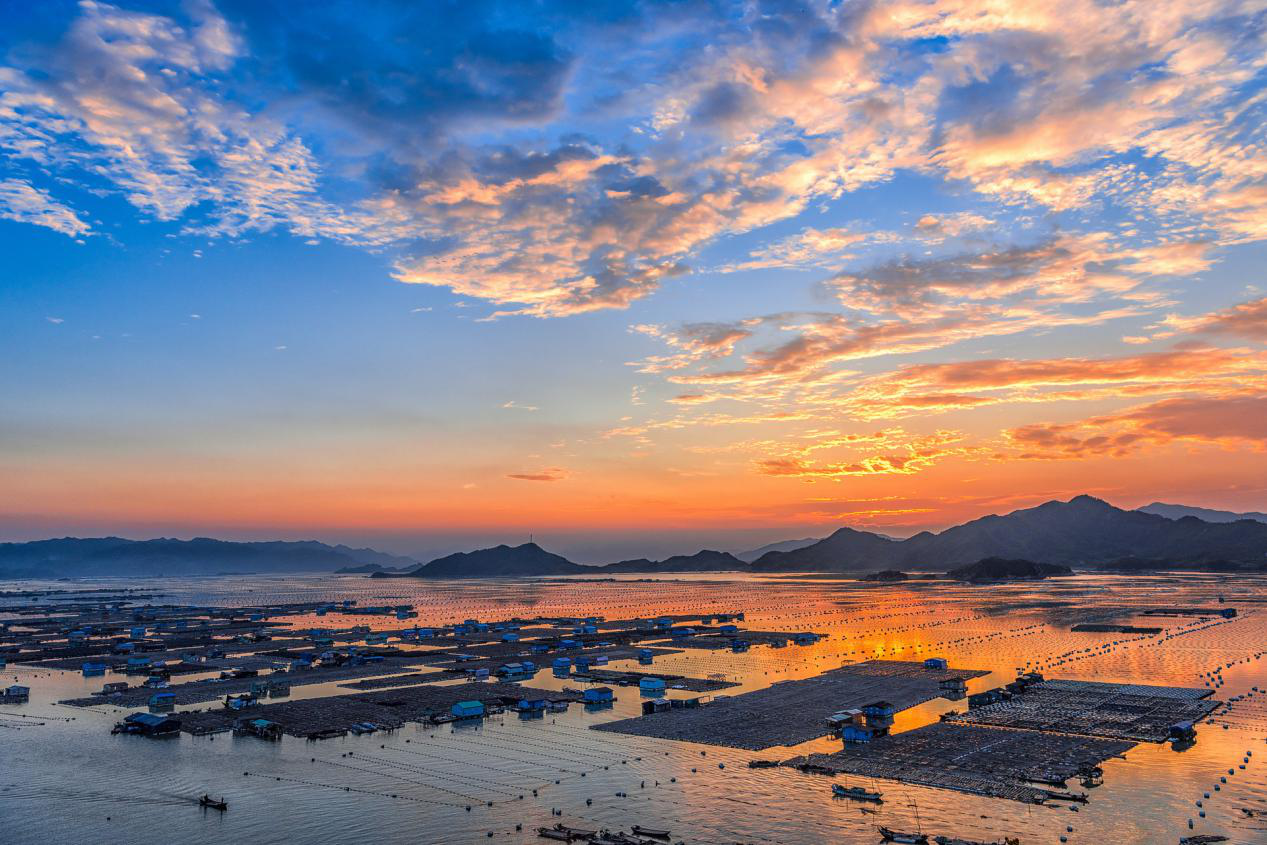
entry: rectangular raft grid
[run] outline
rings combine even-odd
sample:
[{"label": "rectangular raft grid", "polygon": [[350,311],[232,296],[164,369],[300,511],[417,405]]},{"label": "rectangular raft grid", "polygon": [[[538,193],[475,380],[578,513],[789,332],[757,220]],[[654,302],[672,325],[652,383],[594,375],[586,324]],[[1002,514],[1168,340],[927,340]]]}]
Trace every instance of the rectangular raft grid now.
[{"label": "rectangular raft grid", "polygon": [[784,766],[807,762],[842,774],[878,778],[1030,803],[1044,803],[1048,791],[1027,781],[1052,782],[1071,779],[1085,766],[1096,765],[1135,746],[1133,742],[988,727],[938,723],[831,754],[815,754],[789,761]]},{"label": "rectangular raft grid", "polygon": [[456,702],[470,700],[498,703],[511,703],[525,697],[576,702],[583,700],[580,695],[499,683],[468,683],[452,685],[422,685],[400,689],[308,699],[248,707],[237,711],[222,709],[176,714],[185,732],[198,735],[226,730],[238,719],[265,719],[278,723],[288,736],[305,737],[322,732],[349,730],[355,723],[370,722],[384,728],[397,728],[408,722],[426,721],[433,716],[447,714]]},{"label": "rectangular raft grid", "polygon": [[781,682],[761,690],[715,700],[711,705],[696,709],[677,709],[591,726],[596,730],[754,750],[799,744],[828,734],[825,719],[833,713],[883,700],[902,711],[941,696],[940,682],[952,678],[974,678],[989,674],[985,671],[957,669],[938,670],[925,668],[922,663],[878,660],[845,666],[810,678]]},{"label": "rectangular raft grid", "polygon": [[983,725],[1150,742],[1163,742],[1169,737],[1170,727],[1176,723],[1201,720],[1216,708],[1219,702],[1207,699],[1213,692],[1209,689],[1117,684],[1067,680],[1052,680],[1036,684],[1011,700],[974,709],[949,718],[959,724]]}]

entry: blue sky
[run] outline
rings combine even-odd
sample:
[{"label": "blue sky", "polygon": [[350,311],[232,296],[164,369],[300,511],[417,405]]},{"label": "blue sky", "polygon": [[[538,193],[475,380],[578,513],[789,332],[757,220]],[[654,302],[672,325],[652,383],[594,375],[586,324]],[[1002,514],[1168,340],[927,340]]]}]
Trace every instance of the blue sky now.
[{"label": "blue sky", "polygon": [[681,552],[683,543],[733,548],[850,524],[900,534],[1086,490],[1132,507],[1158,498],[1263,510],[1266,318],[1261,272],[1267,212],[1263,135],[1265,13],[1259,4],[918,2],[326,3],[296,13],[292,3],[0,3],[0,243],[6,263],[0,274],[0,531],[13,540],[63,533],[314,536],[431,552],[533,534],[584,558]]}]

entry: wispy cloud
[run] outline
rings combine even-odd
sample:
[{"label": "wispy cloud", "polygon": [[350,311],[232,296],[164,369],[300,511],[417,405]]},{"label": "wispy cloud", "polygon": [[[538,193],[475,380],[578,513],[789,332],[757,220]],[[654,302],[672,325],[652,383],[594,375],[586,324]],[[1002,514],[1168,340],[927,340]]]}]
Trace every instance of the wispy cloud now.
[{"label": "wispy cloud", "polygon": [[35,187],[26,181],[17,179],[0,179],[0,218],[46,227],[70,236],[89,234],[90,228],[72,208],[57,201],[47,192]]},{"label": "wispy cloud", "polygon": [[511,473],[506,476],[508,478],[518,480],[538,482],[552,482],[564,480],[570,476],[568,470],[557,467],[550,467],[533,472]]}]

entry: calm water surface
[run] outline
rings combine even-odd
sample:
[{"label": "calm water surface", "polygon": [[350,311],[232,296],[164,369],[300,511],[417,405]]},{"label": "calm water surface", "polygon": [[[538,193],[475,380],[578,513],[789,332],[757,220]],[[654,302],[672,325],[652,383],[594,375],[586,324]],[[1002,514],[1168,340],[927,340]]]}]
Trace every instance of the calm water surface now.
[{"label": "calm water surface", "polygon": [[[103,679],[10,665],[2,675],[33,687],[29,705],[0,705],[0,842],[253,843],[298,842],[456,843],[539,842],[534,829],[560,821],[576,826],[627,829],[632,824],[672,829],[675,838],[697,843],[877,843],[876,824],[990,841],[1007,836],[1038,843],[1177,843],[1194,818],[1194,833],[1222,833],[1234,843],[1267,843],[1267,691],[1267,656],[1267,604],[1237,603],[1236,598],[1267,598],[1267,590],[1251,579],[1194,576],[1143,578],[1084,576],[1029,585],[971,587],[940,583],[879,586],[844,580],[713,575],[654,581],[419,582],[348,577],[247,577],[163,580],[155,603],[235,605],[355,599],[362,604],[414,603],[421,625],[518,616],[591,614],[613,619],[661,614],[746,611],[748,629],[826,632],[828,638],[811,647],[755,648],[745,654],[694,650],[655,659],[662,672],[739,681],[739,693],[872,657],[910,659],[945,655],[954,666],[993,671],[970,685],[972,692],[1012,680],[1019,668],[1038,668],[1050,677],[1190,686],[1216,685],[1218,700],[1245,697],[1200,726],[1198,743],[1184,753],[1146,743],[1104,765],[1105,781],[1076,812],[1063,805],[1034,806],[882,781],[856,781],[884,792],[885,802],[874,815],[830,796],[830,780],[789,770],[749,770],[747,760],[840,748],[829,739],[758,753],[589,731],[588,725],[639,713],[638,690],[618,687],[615,708],[591,714],[579,707],[528,722],[508,713],[472,727],[408,725],[395,733],[310,742],[287,737],[278,744],[224,735],[151,741],[108,733],[124,711],[106,706],[88,710],[55,704],[100,688]],[[1092,618],[1127,622],[1147,606],[1216,604],[1221,594],[1241,613],[1235,620],[1156,619],[1139,623],[1167,627],[1160,637],[1070,632],[1071,625]],[[963,704],[939,699],[899,716],[896,731],[918,727]],[[379,617],[287,618],[298,625],[403,627],[405,623]],[[156,582],[0,583],[0,589],[118,585],[151,587]],[[190,798],[206,792],[229,799],[225,814],[202,811]],[[295,688],[295,698],[350,692],[331,684]],[[567,683],[542,672],[532,683],[557,689]],[[1195,804],[1208,791],[1204,819]]]}]

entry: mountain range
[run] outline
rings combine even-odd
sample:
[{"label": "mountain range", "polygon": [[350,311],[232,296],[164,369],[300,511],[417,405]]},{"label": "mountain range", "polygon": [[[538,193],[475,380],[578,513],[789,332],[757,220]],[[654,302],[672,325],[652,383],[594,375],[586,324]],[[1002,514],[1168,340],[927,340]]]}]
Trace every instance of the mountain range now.
[{"label": "mountain range", "polygon": [[[136,576],[335,571],[385,577],[459,578],[737,571],[765,573],[792,572],[868,572],[882,570],[946,571],[994,558],[1081,568],[1150,571],[1169,568],[1200,568],[1212,571],[1267,570],[1267,522],[1211,510],[1209,520],[1187,512],[1203,510],[1159,503],[1140,510],[1125,510],[1085,495],[1004,514],[983,517],[934,533],[925,531],[903,540],[845,527],[822,539],[772,544],[750,563],[731,553],[709,550],[654,561],[642,558],[599,566],[581,565],[531,543],[455,553],[423,564],[407,557],[313,541],[231,542],[206,538],[138,540],[116,538],[67,538],[0,545],[0,578],[120,575]],[[1176,518],[1149,510],[1170,507]]]},{"label": "mountain range", "polygon": [[1267,524],[1248,520],[1213,524],[1189,515],[1175,520],[1155,514],[1121,509],[1084,494],[1067,502],[1055,501],[1003,515],[989,515],[936,533],[922,532],[904,540],[891,540],[845,527],[817,543],[792,552],[769,552],[753,563],[753,571],[768,572],[803,570],[852,571],[887,569],[947,570],[992,558],[1019,559],[1076,567],[1101,567],[1129,557],[1162,561],[1177,565],[1202,565],[1224,560],[1256,565],[1267,563]]},{"label": "mountain range", "polygon": [[72,538],[68,537],[22,543],[0,543],[0,577],[15,578],[194,575],[325,571],[364,566],[417,567],[418,561],[366,548],[360,549],[311,541],[234,542],[208,538],[132,540],[116,537],[94,538]]},{"label": "mountain range", "polygon": [[1193,516],[1206,522],[1219,523],[1233,522],[1241,520],[1250,520],[1267,523],[1267,513],[1255,512],[1246,512],[1240,513],[1229,511],[1157,502],[1137,509],[1142,512],[1149,513],[1172,519],[1179,519],[1185,516]]}]

